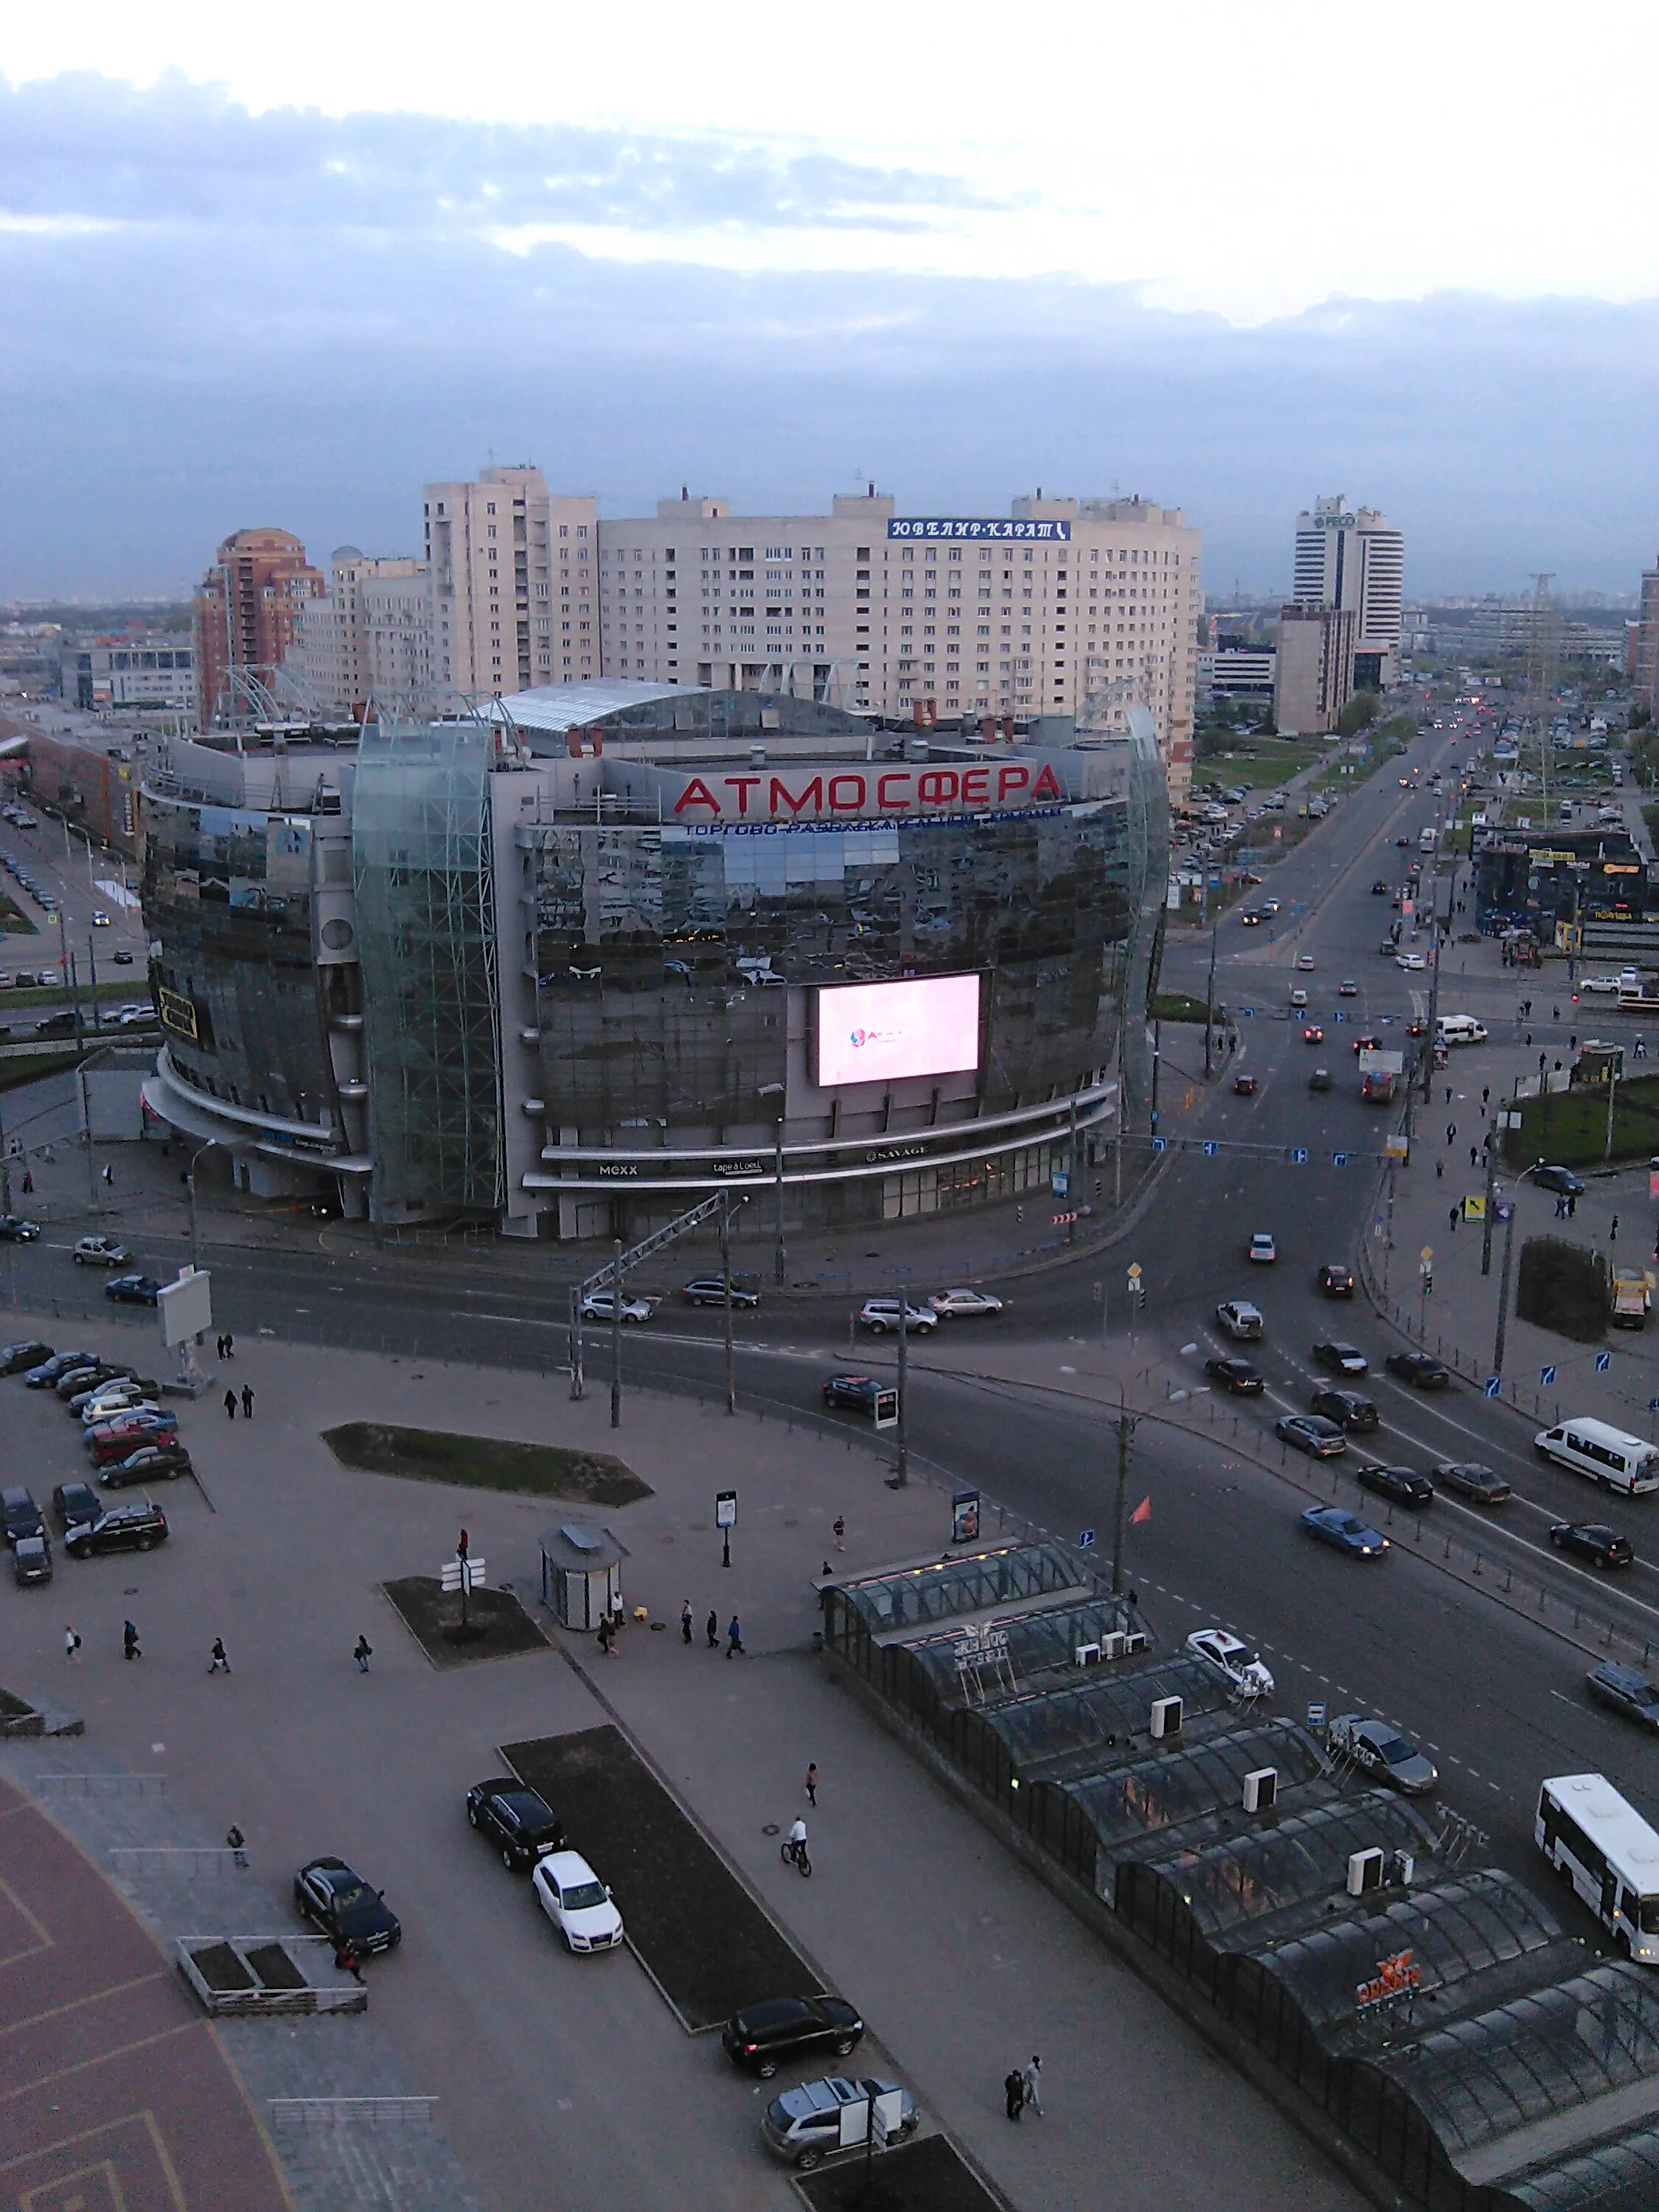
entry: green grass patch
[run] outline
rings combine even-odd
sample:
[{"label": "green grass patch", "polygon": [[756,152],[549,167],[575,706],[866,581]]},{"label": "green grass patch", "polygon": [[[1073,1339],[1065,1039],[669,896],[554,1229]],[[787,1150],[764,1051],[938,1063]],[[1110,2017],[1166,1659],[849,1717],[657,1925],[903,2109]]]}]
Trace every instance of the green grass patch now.
[{"label": "green grass patch", "polygon": [[0,933],[36,935],[40,934],[37,926],[8,894],[0,891]]},{"label": "green grass patch", "polygon": [[650,1487],[620,1460],[610,1455],[556,1445],[527,1443],[369,1422],[352,1422],[324,1432],[324,1439],[341,1464],[356,1470],[410,1479],[537,1495],[605,1506],[620,1506],[652,1494]]},{"label": "green grass patch", "polygon": [[1656,847],[1659,849],[1659,804],[1649,804],[1643,806],[1641,810],[1643,820]]},{"label": "green grass patch", "polygon": [[1229,750],[1210,752],[1194,764],[1194,781],[1217,781],[1222,785],[1261,789],[1276,788],[1322,757],[1322,746],[1299,740],[1237,738]]},{"label": "green grass patch", "polygon": [[1504,1132],[1504,1158],[1513,1166],[1530,1165],[1542,1159],[1573,1167],[1659,1153],[1659,1076],[1622,1080],[1617,1086],[1611,1152],[1607,1147],[1608,1088],[1603,1084],[1585,1084],[1542,1097],[1511,1103],[1510,1111],[1522,1114],[1522,1127]]},{"label": "green grass patch", "polygon": [[15,1058],[0,1059],[0,1091],[22,1086],[74,1066],[81,1055],[72,1046],[66,1051],[58,1046],[36,1053],[19,1054]]},{"label": "green grass patch", "polygon": [[1151,1007],[1153,1018],[1165,1021],[1201,1024],[1206,1020],[1206,1004],[1190,994],[1176,993],[1163,993],[1155,995]]},{"label": "green grass patch", "polygon": [[1517,1282],[1516,1314],[1522,1319],[1580,1342],[1596,1342],[1605,1332],[1610,1305],[1609,1285],[1605,1260],[1588,1248],[1554,1237],[1528,1237],[1522,1247]]},{"label": "green grass patch", "polygon": [[465,1625],[463,1628],[461,1595],[444,1592],[437,1578],[414,1575],[383,1583],[383,1591],[434,1666],[440,1668],[547,1650],[547,1638],[511,1590],[479,1587],[467,1594]]},{"label": "green grass patch", "polygon": [[[45,986],[33,985],[21,988],[0,988],[0,1023],[4,1020],[7,1009],[47,1006],[55,1007],[68,1003],[70,995],[68,986],[61,983]],[[149,980],[146,969],[136,964],[114,980],[100,981],[96,988],[97,1000],[135,1001],[149,996]],[[75,994],[84,1006],[88,994],[83,981]]]}]

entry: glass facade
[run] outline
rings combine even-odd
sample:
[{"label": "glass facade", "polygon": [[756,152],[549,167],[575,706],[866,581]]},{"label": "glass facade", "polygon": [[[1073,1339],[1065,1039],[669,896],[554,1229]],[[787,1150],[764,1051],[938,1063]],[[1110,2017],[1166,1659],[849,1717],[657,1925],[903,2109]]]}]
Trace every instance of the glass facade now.
[{"label": "glass facade", "polygon": [[353,866],[370,1081],[370,1115],[375,1164],[371,1206],[375,1218],[393,1221],[423,1212],[499,1211],[505,1196],[493,853],[489,785],[494,738],[480,723],[467,722],[415,727],[367,725],[359,747],[353,817]]}]

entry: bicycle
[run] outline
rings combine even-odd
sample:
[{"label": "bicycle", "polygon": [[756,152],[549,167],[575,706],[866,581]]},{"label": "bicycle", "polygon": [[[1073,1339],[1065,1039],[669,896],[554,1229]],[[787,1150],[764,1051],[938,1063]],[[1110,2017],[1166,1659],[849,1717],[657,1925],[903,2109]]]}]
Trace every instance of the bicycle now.
[{"label": "bicycle", "polygon": [[781,1858],[786,1863],[793,1863],[803,1878],[810,1878],[812,1869],[805,1842],[787,1838],[781,1847]]}]

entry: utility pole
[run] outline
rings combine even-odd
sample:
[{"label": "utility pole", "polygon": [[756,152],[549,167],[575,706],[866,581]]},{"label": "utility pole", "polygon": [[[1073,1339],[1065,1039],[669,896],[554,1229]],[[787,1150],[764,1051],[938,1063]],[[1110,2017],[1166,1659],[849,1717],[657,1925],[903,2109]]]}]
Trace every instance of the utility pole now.
[{"label": "utility pole", "polygon": [[1161,1059],[1161,1024],[1155,1016],[1152,1025],[1153,1036],[1150,1115],[1151,1132],[1154,1137],[1158,1134],[1159,1120],[1158,1101]]},{"label": "utility pole", "polygon": [[1115,1523],[1112,1570],[1112,1594],[1118,1596],[1122,1592],[1122,1568],[1126,1529],[1127,1487],[1131,1449],[1136,1418],[1129,1414],[1121,1401],[1116,1429],[1117,1454]]},{"label": "utility pole", "polygon": [[1506,1218],[1493,1364],[1493,1373],[1501,1380],[1504,1352],[1510,1280],[1516,1205],[1512,1193],[1510,1213]]},{"label": "utility pole", "polygon": [[1206,999],[1205,1042],[1205,1073],[1206,1081],[1210,1079],[1212,1070],[1212,1036],[1214,1018],[1215,978],[1217,963],[1218,915],[1211,928],[1211,940]]},{"label": "utility pole", "polygon": [[1069,1125],[1066,1204],[1065,1209],[1072,1217],[1065,1224],[1065,1241],[1067,1245],[1074,1244],[1076,1235],[1076,1220],[1079,1200],[1079,1175],[1078,1114],[1076,1097],[1073,1094],[1069,1105]]},{"label": "utility pole", "polygon": [[623,1274],[623,1245],[621,1238],[615,1238],[612,1282],[611,1425],[614,1429],[620,1426],[622,1376],[621,1372],[622,1309]]},{"label": "utility pole", "polygon": [[1437,1011],[1440,971],[1440,935],[1438,925],[1437,886],[1431,902],[1431,982],[1427,1037],[1425,1041],[1424,1064],[1424,1097],[1425,1104],[1431,1100],[1435,1049],[1437,1035]]},{"label": "utility pole", "polygon": [[898,1283],[899,1321],[897,1355],[897,1401],[896,1468],[891,1487],[902,1487],[908,1485],[908,1286],[902,1277]]},{"label": "utility pole", "polygon": [[775,1131],[775,1280],[777,1288],[783,1288],[786,1277],[784,1164],[784,1139],[783,1121],[781,1116]]},{"label": "utility pole", "polygon": [[730,1207],[729,1201],[722,1212],[720,1221],[720,1251],[723,1284],[726,1403],[727,1415],[734,1415],[736,1411],[732,1291],[730,1249]]},{"label": "utility pole", "polygon": [[1495,1194],[1497,1115],[1495,1112],[1489,1124],[1486,1144],[1486,1190],[1483,1229],[1481,1273],[1484,1277],[1490,1277],[1491,1268]]},{"label": "utility pole", "polygon": [[1604,1150],[1604,1161],[1611,1161],[1613,1145],[1616,1097],[1619,1078],[1620,1059],[1616,1058],[1609,1064],[1608,1082],[1608,1096]]}]

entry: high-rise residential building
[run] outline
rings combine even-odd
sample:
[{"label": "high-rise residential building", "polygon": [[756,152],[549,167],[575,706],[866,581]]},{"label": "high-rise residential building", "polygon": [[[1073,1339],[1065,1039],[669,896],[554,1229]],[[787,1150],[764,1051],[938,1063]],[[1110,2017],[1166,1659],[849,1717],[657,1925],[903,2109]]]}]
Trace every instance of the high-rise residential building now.
[{"label": "high-rise residential building", "polygon": [[1652,568],[1642,574],[1632,675],[1632,688],[1635,699],[1647,705],[1656,720],[1659,720],[1659,558]]},{"label": "high-rise residential building", "polygon": [[406,694],[429,688],[430,593],[426,563],[408,556],[367,556],[354,546],[343,546],[332,553],[329,588],[305,605],[300,635],[288,659],[307,700],[326,714],[359,715],[371,694]]},{"label": "high-rise residential building", "polygon": [[1403,581],[1403,534],[1370,507],[1347,510],[1344,494],[1317,498],[1314,510],[1298,514],[1296,535],[1292,599],[1304,607],[1350,610],[1355,616],[1352,682],[1354,688],[1380,690],[1397,680],[1400,672]]},{"label": "high-rise residential building", "polygon": [[1276,659],[1273,705],[1275,725],[1281,734],[1323,735],[1335,727],[1343,706],[1352,694],[1357,617],[1352,609],[1324,607],[1292,603],[1282,607]]},{"label": "high-rise residential building", "polygon": [[423,522],[430,595],[429,647],[431,684],[474,702],[526,689],[595,680],[603,672],[599,611],[598,503],[591,495],[550,495],[539,469],[526,465],[487,468],[477,482],[429,483],[423,487]]},{"label": "high-rise residential building", "polygon": [[325,589],[324,576],[308,562],[302,542],[290,532],[275,528],[253,528],[236,532],[222,542],[195,596],[195,646],[198,712],[204,729],[225,702],[226,684],[237,671],[259,675],[268,683],[298,640],[307,603]]}]

